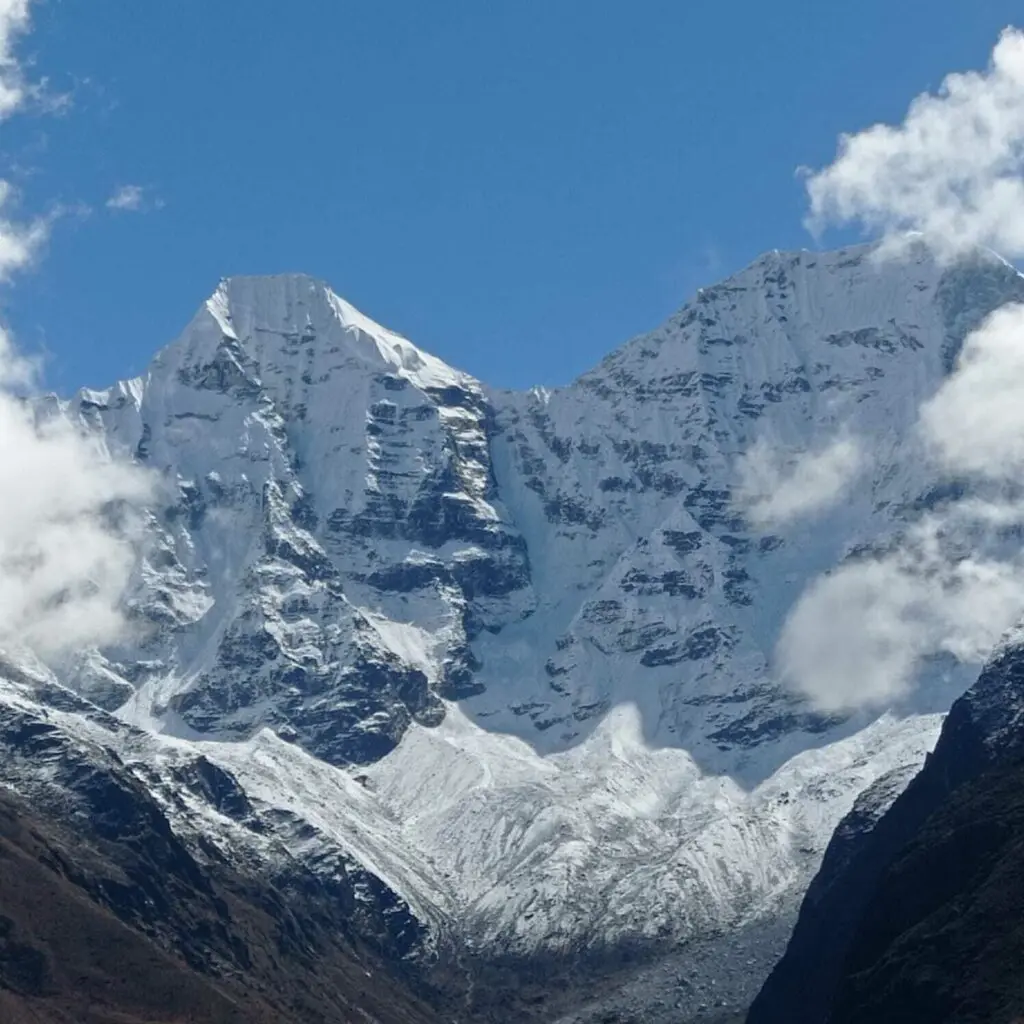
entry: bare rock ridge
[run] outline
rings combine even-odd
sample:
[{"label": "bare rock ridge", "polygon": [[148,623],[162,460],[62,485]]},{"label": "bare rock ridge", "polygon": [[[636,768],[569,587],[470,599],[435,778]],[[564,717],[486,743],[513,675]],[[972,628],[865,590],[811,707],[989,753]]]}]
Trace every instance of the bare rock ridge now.
[{"label": "bare rock ridge", "polygon": [[788,950],[758,995],[748,1018],[749,1024],[853,1024],[894,1021],[927,1024],[1015,1020],[1024,1012],[1024,986],[1020,977],[1021,911],[1024,901],[1019,865],[1024,845],[1024,807],[1021,784],[1024,773],[1024,649],[1019,635],[1008,640],[967,693],[953,704],[933,754],[901,794],[900,786],[869,789],[837,830],[803,904]]},{"label": "bare rock ridge", "polygon": [[[1024,297],[1024,278],[985,253],[948,267],[921,248],[895,264],[860,246],[835,253],[772,253],[697,297],[659,329],[629,342],[568,387],[513,393],[491,389],[366,318],[320,282],[300,275],[226,280],[143,376],[44,407],[75,422],[112,455],[145,463],[159,481],[128,602],[132,640],[45,668],[12,653],[0,683],[0,711],[33,721],[83,767],[54,774],[34,757],[12,756],[2,780],[21,796],[75,801],[88,766],[111,756],[201,869],[223,861],[245,877],[288,882],[348,920],[351,940],[400,969],[412,992],[467,1018],[531,980],[522,1019],[551,1019],[576,998],[571,987],[614,965],[742,936],[750,969],[716,979],[716,957],[644,1020],[740,1008],[755,994],[835,826],[867,785],[920,763],[974,669],[949,662],[930,665],[928,684],[891,713],[825,716],[780,686],[770,659],[785,613],[812,577],[897,534],[935,499],[935,481],[916,454],[915,411],[946,377],[966,334],[1002,303]],[[839,509],[796,529],[754,529],[735,502],[736,460],[762,438],[791,451],[810,450],[842,426],[865,440],[874,468]]]}]

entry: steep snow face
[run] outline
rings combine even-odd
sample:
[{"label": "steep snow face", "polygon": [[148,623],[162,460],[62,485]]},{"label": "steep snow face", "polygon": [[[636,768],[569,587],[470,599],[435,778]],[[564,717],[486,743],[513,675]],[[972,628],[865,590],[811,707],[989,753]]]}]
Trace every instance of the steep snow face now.
[{"label": "steep snow face", "polygon": [[71,410],[159,472],[166,484],[166,507],[153,509],[152,536],[133,603],[147,636],[141,650],[107,652],[109,664],[80,675],[82,693],[94,694],[97,675],[120,674],[135,688],[125,717],[180,736],[246,737],[265,724],[335,764],[371,762],[391,749],[412,721],[435,725],[445,714],[441,697],[458,697],[474,688],[469,636],[526,614],[533,606],[525,544],[496,497],[489,455],[490,408],[479,384],[367,320],[318,282],[297,276],[226,281],[177,342],[159,354],[145,378],[102,395],[82,394]]},{"label": "steep snow face", "polygon": [[[881,263],[864,247],[829,254],[773,253],[696,299],[657,331],[630,342],[568,388],[519,394],[491,391],[359,314],[320,283],[302,276],[228,280],[142,378],[79,396],[62,409],[119,451],[152,466],[164,482],[129,605],[139,632],[123,649],[86,653],[62,669],[65,684],[148,734],[146,753],[200,749],[257,800],[311,826],[317,851],[342,848],[434,929],[450,928],[482,951],[522,954],[704,936],[784,912],[801,893],[835,824],[867,784],[923,757],[966,670],[939,665],[914,700],[882,717],[825,717],[780,688],[770,656],[785,614],[810,578],[891,535],[935,499],[923,460],[915,458],[915,411],[947,374],[966,333],[1003,302],[1024,298],[1024,281],[1008,265],[985,255],[943,268],[922,249],[900,263]],[[864,439],[873,468],[838,508],[796,529],[753,529],[736,504],[737,458],[761,440],[793,452],[812,451],[846,429]]]},{"label": "steep snow face", "polygon": [[[495,459],[500,491],[527,539],[539,614],[490,641],[481,658],[488,691],[473,704],[492,726],[529,735],[522,718],[544,732],[549,750],[580,739],[610,707],[632,700],[642,709],[645,733],[653,742],[686,747],[717,771],[734,772],[752,747],[799,732],[822,732],[834,724],[810,715],[774,683],[768,665],[781,621],[809,579],[889,532],[928,499],[933,482],[914,452],[917,407],[936,390],[966,335],[995,305],[1024,294],[1018,274],[998,260],[985,258],[945,271],[922,248],[905,264],[880,263],[863,247],[830,254],[769,254],[729,281],[704,291],[662,328],[623,347],[568,389],[500,397]],[[735,501],[736,461],[756,440],[795,454],[811,451],[847,433],[860,438],[873,459],[874,470],[830,516],[770,531],[750,529]],[[934,692],[933,711],[949,705],[950,688]]]}]

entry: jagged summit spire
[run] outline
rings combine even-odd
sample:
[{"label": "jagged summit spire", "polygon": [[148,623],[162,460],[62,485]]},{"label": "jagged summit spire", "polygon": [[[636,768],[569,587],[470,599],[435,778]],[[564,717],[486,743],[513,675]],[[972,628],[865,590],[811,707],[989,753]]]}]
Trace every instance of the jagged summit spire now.
[{"label": "jagged summit spire", "polygon": [[377,323],[333,291],[327,283],[309,275],[294,273],[262,276],[236,276],[224,278],[179,339],[161,354],[163,358],[182,358],[191,363],[210,359],[225,339],[236,342],[244,356],[258,366],[259,377],[266,382],[282,377],[313,381],[345,366],[360,365],[397,375],[422,388],[470,387],[476,384],[471,377],[421,349],[397,333]]}]

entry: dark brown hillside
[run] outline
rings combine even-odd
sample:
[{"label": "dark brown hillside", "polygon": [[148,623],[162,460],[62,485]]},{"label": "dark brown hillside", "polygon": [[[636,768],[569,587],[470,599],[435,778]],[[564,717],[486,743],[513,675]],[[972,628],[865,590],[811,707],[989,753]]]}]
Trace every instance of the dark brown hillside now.
[{"label": "dark brown hillside", "polygon": [[[346,1024],[351,1023],[422,1024],[437,1019],[371,958],[343,947],[341,941],[277,916],[283,909],[276,894],[262,892],[242,879],[194,879],[194,886],[182,888],[183,871],[177,878],[174,905],[153,908],[153,915],[136,929],[118,918],[113,907],[134,874],[150,872],[158,883],[160,867],[146,858],[146,844],[109,843],[76,835],[62,825],[46,821],[13,796],[0,793],[0,1020],[7,1024]],[[190,932],[198,939],[191,964],[187,942]]]}]

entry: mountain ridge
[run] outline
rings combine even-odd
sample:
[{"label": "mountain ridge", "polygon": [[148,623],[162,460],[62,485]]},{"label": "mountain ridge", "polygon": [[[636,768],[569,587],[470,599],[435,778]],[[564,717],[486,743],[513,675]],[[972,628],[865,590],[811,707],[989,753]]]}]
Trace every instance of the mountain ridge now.
[{"label": "mountain ridge", "polygon": [[[837,821],[875,778],[923,760],[950,700],[968,684],[971,666],[930,664],[927,683],[891,712],[825,715],[781,685],[772,668],[773,645],[788,609],[810,579],[899,531],[928,500],[934,481],[916,457],[915,410],[943,381],[966,334],[1003,302],[1024,298],[1024,280],[1006,264],[983,255],[946,267],[921,247],[897,265],[860,246],[835,253],[772,253],[697,297],[660,328],[629,342],[567,387],[514,393],[488,388],[371,322],[309,277],[231,278],[142,377],[60,403],[56,408],[113,453],[149,467],[159,494],[146,511],[146,540],[125,605],[135,633],[122,644],[54,666],[57,679],[80,704],[60,726],[112,749],[168,801],[175,826],[191,843],[203,831],[265,866],[296,856],[316,872],[344,860],[379,915],[399,906],[417,937],[410,952],[429,974],[456,959],[471,975],[491,962],[580,964],[631,947],[646,956],[775,923],[792,913]],[[762,437],[791,452],[807,451],[845,425],[862,436],[879,463],[844,504],[795,532],[752,527],[736,498],[736,460]],[[257,806],[265,833],[240,825],[203,795],[182,796],[181,762],[201,755]],[[729,982],[735,1005],[752,996],[772,953],[756,949],[757,968]],[[56,690],[36,682],[2,698],[47,706]],[[682,1001],[696,1013],[706,975]]]}]

